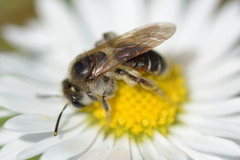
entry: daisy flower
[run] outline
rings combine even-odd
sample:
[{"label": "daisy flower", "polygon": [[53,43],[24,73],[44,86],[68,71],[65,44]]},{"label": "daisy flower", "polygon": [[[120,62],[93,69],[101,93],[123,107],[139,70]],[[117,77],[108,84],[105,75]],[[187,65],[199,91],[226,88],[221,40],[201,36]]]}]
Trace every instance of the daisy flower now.
[{"label": "daisy flower", "polygon": [[[240,36],[240,7],[239,2],[234,0],[224,3],[218,0],[197,0],[193,1],[177,0],[152,0],[148,1],[140,0],[101,0],[72,0],[67,2],[55,0],[36,0],[36,9],[39,19],[30,21],[25,27],[6,26],[2,33],[7,40],[19,48],[19,52],[10,54],[0,53],[0,105],[4,107],[17,115],[6,122],[0,132],[0,143],[3,147],[0,152],[0,159],[26,159],[41,155],[40,160],[69,159],[90,160],[94,159],[105,160],[128,160],[161,160],[192,159],[201,160],[240,159],[240,140],[240,100],[239,96],[240,86],[239,40]],[[177,28],[175,35],[155,49],[165,57],[170,59],[170,67],[168,73],[158,76],[147,75],[147,77],[155,81],[173,103],[151,91],[146,90],[138,86],[130,87],[120,80],[114,97],[108,99],[112,109],[110,122],[106,125],[106,117],[99,101],[79,110],[69,106],[61,117],[58,136],[52,136],[58,115],[67,101],[61,98],[62,91],[61,83],[68,75],[67,69],[71,61],[79,54],[93,47],[95,42],[101,38],[102,33],[112,31],[121,34],[143,25],[154,22],[170,22],[176,24]],[[52,98],[39,98],[38,94],[45,95],[58,95]]]}]

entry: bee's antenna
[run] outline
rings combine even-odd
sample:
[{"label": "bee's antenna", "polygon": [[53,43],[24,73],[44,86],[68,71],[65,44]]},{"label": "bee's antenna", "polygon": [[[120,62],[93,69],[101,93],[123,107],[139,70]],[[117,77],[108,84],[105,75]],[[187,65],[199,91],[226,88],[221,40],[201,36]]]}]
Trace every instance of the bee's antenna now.
[{"label": "bee's antenna", "polygon": [[58,132],[58,128],[61,117],[63,112],[66,108],[68,105],[67,103],[63,108],[59,115],[56,123],[54,132],[54,136],[57,136]]},{"label": "bee's antenna", "polygon": [[61,96],[60,95],[56,95],[44,94],[36,94],[36,97],[39,98],[43,99],[50,98],[61,98]]}]

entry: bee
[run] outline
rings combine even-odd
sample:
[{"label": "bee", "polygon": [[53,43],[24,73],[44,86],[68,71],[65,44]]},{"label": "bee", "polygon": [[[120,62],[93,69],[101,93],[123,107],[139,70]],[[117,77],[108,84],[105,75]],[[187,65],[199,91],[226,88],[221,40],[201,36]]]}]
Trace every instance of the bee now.
[{"label": "bee", "polygon": [[101,101],[103,107],[106,112],[106,116],[108,121],[110,120],[111,107],[106,99],[112,97],[116,88],[116,81],[121,80],[125,81],[128,85],[140,85],[146,89],[159,90],[159,89],[155,83],[147,78],[141,77],[141,73],[161,74],[166,70],[167,66],[165,59],[158,53],[152,50],[154,48],[169,38],[175,33],[176,27],[173,23],[155,23],[154,24],[146,25],[119,36],[112,32],[104,33],[103,35],[103,39],[97,42],[95,48],[77,56],[70,65],[68,77],[62,82],[62,89],[64,97],[68,100],[68,104],[65,105],[58,117],[54,133],[55,137],[58,132],[58,127],[61,116],[67,105],[70,104],[77,108],[82,108],[96,101]]}]

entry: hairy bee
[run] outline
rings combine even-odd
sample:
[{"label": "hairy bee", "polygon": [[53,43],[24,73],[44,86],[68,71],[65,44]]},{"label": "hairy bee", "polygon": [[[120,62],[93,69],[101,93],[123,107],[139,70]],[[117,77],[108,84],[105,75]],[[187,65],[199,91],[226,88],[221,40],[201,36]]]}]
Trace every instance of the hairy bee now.
[{"label": "hairy bee", "polygon": [[[136,29],[119,36],[111,32],[103,34],[103,39],[96,43],[96,47],[84,53],[77,56],[70,65],[68,78],[62,81],[63,93],[69,103],[78,108],[81,108],[90,104],[95,101],[101,101],[106,113],[107,118],[109,121],[111,108],[107,100],[107,98],[113,95],[116,88],[116,80],[124,80],[127,84],[134,85],[140,85],[145,88],[158,90],[156,84],[148,79],[141,77],[141,72],[147,72],[155,74],[162,74],[166,68],[166,63],[163,57],[151,49],[154,48],[172,36],[176,29],[176,25],[169,23],[155,23],[148,25]],[[57,130],[60,118],[64,109],[66,108],[67,104],[59,115],[54,134],[57,135]]]}]

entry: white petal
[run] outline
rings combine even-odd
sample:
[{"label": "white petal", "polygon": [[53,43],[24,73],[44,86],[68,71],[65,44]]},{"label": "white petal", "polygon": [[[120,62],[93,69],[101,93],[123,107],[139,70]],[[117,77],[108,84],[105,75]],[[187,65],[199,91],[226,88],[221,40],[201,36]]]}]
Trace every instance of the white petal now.
[{"label": "white petal", "polygon": [[101,39],[104,32],[114,31],[112,20],[113,18],[111,13],[111,9],[109,6],[108,0],[99,1],[97,0],[84,0],[78,1],[80,0],[74,0],[73,2],[73,6],[77,8],[76,9],[81,17],[80,16],[82,23],[83,21],[83,27],[84,25],[86,31],[89,35],[88,36],[89,44],[93,45],[96,41]]},{"label": "white petal", "polygon": [[91,147],[94,149],[91,149],[77,160],[81,160],[106,160],[107,157],[111,150],[112,150],[113,146],[113,137],[110,137],[106,139],[100,144],[96,144],[98,145],[94,148],[95,147]]},{"label": "white petal", "polygon": [[30,143],[25,141],[23,141],[19,139],[17,140],[16,140],[12,142],[5,145],[4,146],[0,151],[0,159],[3,160],[15,160],[17,159],[17,155],[20,151],[28,146],[29,146]]},{"label": "white petal", "polygon": [[70,63],[73,58],[80,52],[86,49],[87,44],[86,40],[88,37],[85,32],[82,28],[82,24],[79,24],[79,20],[72,14],[73,10],[70,6],[65,3],[68,3],[64,1],[60,1],[52,0],[54,1],[42,0],[36,0],[36,9],[39,14],[40,19],[42,20],[43,26],[47,32],[50,43],[50,47],[45,61],[52,65],[48,68],[52,68],[55,67],[56,71],[60,71],[64,74],[59,75],[66,75],[67,71],[67,67]]},{"label": "white petal", "polygon": [[238,145],[231,141],[220,138],[209,136],[204,136],[190,129],[188,128],[190,127],[177,127],[172,130],[171,130],[175,137],[182,143],[186,146],[195,150],[203,152],[207,154],[212,154],[224,156],[240,156],[240,148]]},{"label": "white petal", "polygon": [[167,160],[163,155],[159,153],[159,149],[158,151],[157,149],[151,141],[146,139],[143,144],[139,145],[139,147],[142,153],[145,160]]},{"label": "white petal", "polygon": [[180,148],[193,159],[196,160],[224,160],[221,158],[219,158],[215,156],[210,155],[196,151],[189,148],[185,146],[180,142],[179,141],[178,139],[172,136],[169,137],[172,142],[178,147]]},{"label": "white petal", "polygon": [[145,16],[141,16],[146,13],[143,13],[143,9],[144,5],[143,1],[133,0],[120,0],[122,1],[116,0],[109,0],[109,14],[111,14],[113,23],[113,27],[114,31],[121,34],[129,31],[133,29],[143,25],[144,22],[142,18]]},{"label": "white petal", "polygon": [[[46,138],[39,141],[33,144],[27,148],[21,151],[18,155],[19,158],[21,159],[25,159],[33,157],[37,155],[45,152],[50,148],[60,143],[61,146],[61,142],[72,137],[75,137],[76,135],[80,135],[78,134],[83,131],[86,127],[85,125],[80,125],[79,127],[75,127],[74,130],[69,131],[71,132],[62,132],[60,131],[58,135],[55,138],[52,134],[51,137]],[[28,135],[24,136],[27,138],[28,138]]]},{"label": "white petal", "polygon": [[137,145],[134,141],[130,141],[130,145],[131,159],[134,160],[143,160],[143,156],[140,150],[139,151],[139,147]]},{"label": "white petal", "polygon": [[[57,89],[57,87],[54,88],[54,86],[48,88],[48,86],[51,84],[43,83],[38,83],[37,81],[26,78],[22,76],[12,75],[14,76],[2,76],[0,80],[1,84],[0,92],[10,92],[10,94],[18,93],[19,94],[22,96],[31,95],[31,98],[35,96],[34,100],[35,99],[38,97],[35,95],[40,94],[52,94],[58,94]],[[38,99],[38,101],[43,101],[42,99]],[[52,100],[54,100],[53,98]],[[9,85],[10,84],[12,85]],[[4,94],[3,95],[4,97]]]},{"label": "white petal", "polygon": [[98,133],[98,130],[95,128],[89,128],[84,132],[79,134],[79,135],[71,137],[70,139],[65,140],[58,144],[52,147],[48,150],[42,155],[41,160],[50,160],[48,159],[55,160],[65,160],[82,153],[86,152],[93,143]]},{"label": "white petal", "polygon": [[[240,67],[239,58],[237,57],[232,57],[231,59],[227,59],[221,62],[222,63],[218,65],[207,70],[206,70],[204,74],[200,74],[197,76],[193,77],[189,77],[189,85],[195,89],[201,89],[202,86],[209,87],[224,84],[222,83],[226,83],[236,75],[240,72]],[[240,53],[240,49],[239,47],[239,51]]]},{"label": "white petal", "polygon": [[46,51],[46,50],[49,46],[49,42],[47,36],[47,35],[41,25],[35,21],[30,21],[28,24],[23,27],[11,26],[5,26],[3,29],[2,34],[6,40],[10,41],[9,42],[17,47],[31,51],[33,51],[33,53],[37,51],[38,53],[41,52]]},{"label": "white petal", "polygon": [[[20,79],[21,78],[28,78],[37,82],[34,83],[40,82],[46,84],[53,82],[55,82],[50,85],[52,85],[58,81],[55,80],[60,78],[58,74],[60,73],[55,73],[54,70],[50,67],[52,66],[48,66],[45,64],[40,62],[40,59],[37,59],[29,57],[21,56],[15,53],[11,54],[5,54],[0,52],[0,71],[3,76],[14,76]],[[51,86],[47,86],[47,87],[52,88]],[[48,79],[45,78],[47,75]]]},{"label": "white petal", "polygon": [[37,133],[48,132],[52,132],[54,127],[55,127],[55,119],[46,116],[29,114],[23,114],[25,115],[20,115],[10,119],[4,124],[4,127],[11,130],[26,133]]},{"label": "white petal", "polygon": [[184,8],[183,5],[184,4],[183,0],[169,0],[165,1],[159,0],[154,0],[150,1],[146,1],[146,5],[147,11],[144,13],[148,16],[146,21],[149,23],[150,20],[151,24],[153,22],[168,22],[173,23],[177,26],[177,30],[174,34],[167,42],[162,44],[155,49],[159,48],[160,52],[164,54],[165,53],[173,53],[175,50],[176,44],[183,39],[181,38],[183,37],[179,37],[179,33],[180,34],[182,30],[181,27],[182,17],[178,15],[181,15]]},{"label": "white petal", "polygon": [[239,7],[239,2],[237,1],[229,1],[222,9],[218,15],[212,27],[209,27],[209,31],[208,34],[205,34],[205,39],[202,44],[202,45],[199,46],[200,50],[198,52],[199,57],[197,57],[195,62],[191,69],[193,72],[192,71],[192,76],[196,75],[197,74],[203,74],[205,70],[207,70],[213,66],[217,65],[226,57],[225,53],[229,53],[228,52],[232,46],[236,43],[239,38],[240,30],[239,31],[240,26]]},{"label": "white petal", "polygon": [[232,98],[234,99],[225,100],[214,102],[205,102],[207,103],[201,102],[191,103],[184,105],[184,107],[190,115],[192,112],[195,113],[207,115],[214,116],[224,116],[232,114],[240,113],[240,106],[239,108],[240,102],[240,98]]},{"label": "white petal", "polygon": [[[183,2],[182,0],[170,0],[166,1],[152,0],[154,1],[150,1],[149,8],[148,13],[149,11],[149,17],[151,22],[155,22],[164,21],[169,22],[176,23],[179,21],[179,17],[178,16],[181,11]],[[148,14],[147,12],[146,14]]]},{"label": "white petal", "polygon": [[[159,133],[155,133],[155,140],[153,142],[155,146],[160,153],[161,154],[167,159],[170,160],[174,160],[179,159],[183,160],[188,159],[187,155],[178,148]],[[173,153],[175,154],[172,154]]]},{"label": "white petal", "polygon": [[36,9],[42,21],[51,42],[51,46],[53,50],[58,49],[56,50],[62,49],[67,52],[66,53],[66,54],[60,56],[67,56],[72,54],[77,53],[85,48],[85,42],[84,37],[88,38],[86,37],[88,36],[84,36],[84,32],[82,32],[81,25],[78,24],[78,20],[72,15],[69,6],[67,6],[66,2],[62,1],[52,0],[53,1],[43,0],[37,0],[36,2]]},{"label": "white petal", "polygon": [[230,58],[235,58],[239,56],[240,48],[240,46],[238,45],[237,45],[232,48]]},{"label": "white petal", "polygon": [[[49,103],[45,103],[41,101],[35,100],[36,97],[32,96],[29,96],[28,98],[19,94],[7,93],[2,94],[2,92],[0,92],[1,98],[0,96],[1,104],[1,105],[10,110],[21,113],[40,114],[48,116],[56,115],[60,112],[57,112],[62,108],[57,109],[56,106],[63,106],[63,104],[59,104],[57,103],[53,105],[54,104]],[[12,97],[14,97],[14,101],[11,100]],[[29,100],[31,100],[31,103],[29,103]],[[32,103],[34,104],[36,105],[32,105]]]},{"label": "white petal", "polygon": [[176,47],[178,51],[188,49],[194,49],[198,48],[200,42],[201,43],[205,38],[207,31],[210,19],[213,15],[213,13],[219,2],[219,0],[212,0],[210,1],[206,0],[202,0],[200,1],[196,1],[182,2],[182,4],[186,3],[190,6],[184,6],[182,9],[184,13],[185,17],[184,16],[181,20],[182,22],[177,31],[176,36],[180,37]]},{"label": "white petal", "polygon": [[188,114],[179,116],[179,120],[188,126],[189,126],[195,130],[199,131],[200,133],[210,135],[208,136],[213,136],[222,137],[239,139],[240,137],[240,129],[238,125],[230,122],[224,121],[224,119],[218,118],[214,118],[201,115],[200,117],[197,113],[195,114],[188,115]]},{"label": "white petal", "polygon": [[[73,128],[77,129],[76,128],[78,127],[86,124],[84,124],[87,118],[85,117],[88,115],[80,114],[76,114],[76,112],[74,112],[71,114],[63,115],[61,121],[59,128],[59,132],[63,131],[67,131],[72,129]],[[57,116],[56,114],[55,120],[56,122]]]},{"label": "white petal", "polygon": [[[8,129],[20,132],[27,133],[36,133],[49,132],[53,132],[53,130],[56,124],[57,117],[51,117],[42,115],[32,114],[23,114],[10,119],[4,124],[4,127]],[[67,115],[63,116],[59,125],[59,132],[60,132],[74,128],[78,126],[85,120],[85,117],[86,116],[77,114],[73,115],[69,114],[71,115]]]},{"label": "white petal", "polygon": [[210,86],[202,86],[202,87],[201,91],[199,88],[198,90],[196,89],[192,91],[196,91],[191,94],[191,98],[192,100],[201,101],[213,100],[226,99],[230,97],[232,97],[238,94],[240,90],[240,86],[238,85],[240,82],[240,76],[235,76],[237,77],[234,77],[230,80],[222,84],[218,84]]},{"label": "white petal", "polygon": [[21,159],[27,159],[33,157],[42,153],[52,146],[56,144],[60,140],[56,137],[51,137],[49,138],[43,139],[43,140],[36,143],[25,149],[18,154],[18,158]]},{"label": "white petal", "polygon": [[16,132],[15,132],[3,129],[0,129],[0,145],[5,145],[3,144],[9,143],[18,138],[22,135],[24,134]]},{"label": "white petal", "polygon": [[102,37],[102,33],[112,31],[118,33],[116,34],[121,34],[131,30],[144,24],[143,23],[142,20],[145,16],[143,8],[145,7],[143,1],[133,0],[124,0],[120,1],[114,0],[105,0],[101,1],[93,0],[86,0],[80,1],[76,0],[72,3],[77,9],[80,16],[80,21],[82,21],[85,28],[84,30],[89,33],[88,37],[91,37],[92,41],[90,43],[92,44],[101,37]]},{"label": "white petal", "polygon": [[[65,102],[64,103],[60,100],[56,98],[44,99],[39,98],[38,99],[37,94],[43,94],[58,95],[58,92],[55,92],[53,88],[48,88],[50,89],[45,88],[45,85],[40,85],[34,81],[30,81],[26,79],[22,78],[24,79],[19,78],[19,79],[13,77],[3,76],[0,80],[1,85],[0,92],[0,105],[5,107],[6,108],[15,112],[26,113],[40,114],[47,115],[55,115],[59,113],[58,111],[61,109]],[[47,84],[46,87],[48,86]]]},{"label": "white petal", "polygon": [[235,113],[237,114],[234,114],[230,116],[223,117],[224,121],[227,122],[232,123],[238,125],[240,125],[240,118],[239,113]]},{"label": "white petal", "polygon": [[126,137],[122,137],[121,139],[117,140],[117,141],[112,150],[107,158],[107,160],[131,160],[130,150],[128,138]]}]

